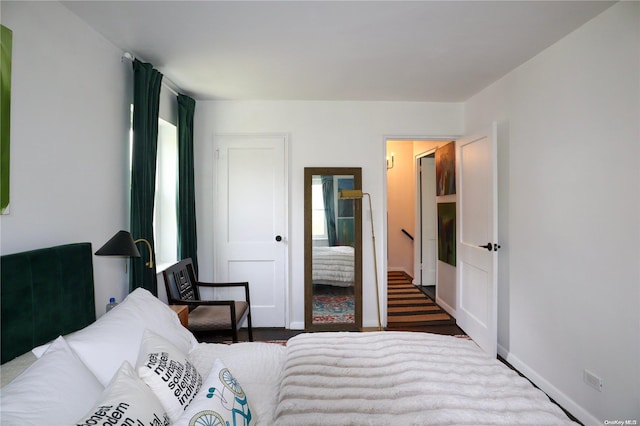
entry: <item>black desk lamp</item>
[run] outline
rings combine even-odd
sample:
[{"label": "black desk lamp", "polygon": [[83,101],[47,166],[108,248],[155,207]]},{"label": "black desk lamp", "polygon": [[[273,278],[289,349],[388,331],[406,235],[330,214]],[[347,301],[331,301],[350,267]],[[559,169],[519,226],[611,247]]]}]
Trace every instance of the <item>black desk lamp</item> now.
[{"label": "black desk lamp", "polygon": [[98,250],[97,250],[94,255],[107,256],[141,257],[140,253],[136,246],[136,243],[143,242],[148,246],[150,257],[149,261],[145,265],[151,269],[153,268],[153,252],[150,243],[144,239],[138,239],[134,241],[130,233],[126,231],[120,230]]}]

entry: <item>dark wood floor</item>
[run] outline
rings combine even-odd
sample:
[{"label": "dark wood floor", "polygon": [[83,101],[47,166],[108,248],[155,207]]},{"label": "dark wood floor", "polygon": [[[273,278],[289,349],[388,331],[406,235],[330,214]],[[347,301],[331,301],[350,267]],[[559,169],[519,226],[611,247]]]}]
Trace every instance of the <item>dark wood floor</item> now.
[{"label": "dark wood floor", "polygon": [[[287,340],[296,335],[304,332],[304,330],[291,330],[283,328],[253,328],[253,341],[276,341]],[[213,343],[231,342],[231,336],[218,336],[211,334],[204,336],[198,336],[198,340],[202,342]],[[247,329],[245,328],[239,331],[238,341],[242,342],[249,342]]]},{"label": "dark wood floor", "polygon": [[401,330],[394,328],[394,331],[402,331],[425,332],[446,335],[462,335],[467,334],[455,324],[450,325],[438,325],[428,326],[428,325],[417,327],[408,327]]},{"label": "dark wood floor", "polygon": [[[423,332],[446,335],[465,335],[466,333],[455,324],[440,324],[436,321],[432,325],[424,324],[424,325],[401,328],[394,327],[393,331],[400,331]],[[260,341],[287,340],[296,335],[304,332],[304,330],[291,330],[283,328],[254,328],[253,333],[254,341]],[[219,336],[212,335],[199,338],[201,341],[214,343],[223,342],[227,342],[231,340],[228,336]],[[239,333],[239,341],[248,341],[248,334],[246,329],[242,329]],[[428,295],[429,290],[435,291],[435,286],[432,290],[431,288],[417,287]],[[411,277],[407,276],[410,282],[412,281]],[[435,300],[435,295],[431,296]]]},{"label": "dark wood floor", "polygon": [[[303,330],[291,330],[283,328],[254,328],[253,333],[254,341],[263,341],[286,340],[298,334],[306,332]],[[424,332],[447,335],[462,335],[466,333],[456,325],[437,325],[435,326],[427,326],[408,328],[400,331]],[[228,342],[231,340],[229,336],[221,336],[209,335],[200,338],[200,341],[214,343]],[[246,328],[239,331],[239,341],[248,341],[248,334]],[[399,331],[395,328],[394,331]]]}]

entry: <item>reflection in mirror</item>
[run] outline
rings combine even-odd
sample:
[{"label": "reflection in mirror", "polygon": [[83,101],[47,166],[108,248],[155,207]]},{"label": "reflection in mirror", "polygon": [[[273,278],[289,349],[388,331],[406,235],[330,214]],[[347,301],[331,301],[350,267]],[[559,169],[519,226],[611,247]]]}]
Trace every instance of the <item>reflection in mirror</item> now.
[{"label": "reflection in mirror", "polygon": [[361,170],[357,168],[305,168],[305,325],[306,329],[327,330],[343,330],[360,329],[362,320],[361,314],[361,200],[339,199],[338,194],[340,190],[360,189],[361,181]]}]

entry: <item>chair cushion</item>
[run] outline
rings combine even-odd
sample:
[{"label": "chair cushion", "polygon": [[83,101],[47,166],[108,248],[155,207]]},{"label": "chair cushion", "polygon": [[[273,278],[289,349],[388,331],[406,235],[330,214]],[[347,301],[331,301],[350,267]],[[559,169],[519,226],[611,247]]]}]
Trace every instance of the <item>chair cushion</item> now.
[{"label": "chair cushion", "polygon": [[[189,329],[193,331],[206,331],[218,329],[231,329],[231,321],[230,310],[228,306],[212,305],[201,305],[189,313]],[[235,301],[236,321],[239,323],[248,308],[248,304],[244,301]]]}]

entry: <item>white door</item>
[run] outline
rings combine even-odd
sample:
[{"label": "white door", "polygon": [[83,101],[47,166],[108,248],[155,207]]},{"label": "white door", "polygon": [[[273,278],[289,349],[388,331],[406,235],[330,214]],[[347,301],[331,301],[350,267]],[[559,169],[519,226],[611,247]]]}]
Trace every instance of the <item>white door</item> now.
[{"label": "white door", "polygon": [[[285,327],[286,285],[286,235],[287,227],[286,200],[287,187],[286,172],[286,136],[247,136],[225,135],[216,137],[217,173],[217,194],[215,198],[214,273],[216,281],[249,281],[253,327]],[[228,295],[219,291],[217,297]]]},{"label": "white door", "polygon": [[463,138],[456,143],[457,183],[458,200],[457,205],[458,226],[457,231],[457,296],[456,319],[459,326],[482,348],[490,355],[495,357],[497,352],[497,248],[497,164],[496,123],[492,128],[479,134]]},{"label": "white door", "polygon": [[431,286],[436,285],[436,261],[437,257],[436,248],[437,221],[436,216],[436,200],[435,157],[420,157],[420,209],[421,215],[420,230],[421,234],[420,279],[419,285],[426,286]]}]

